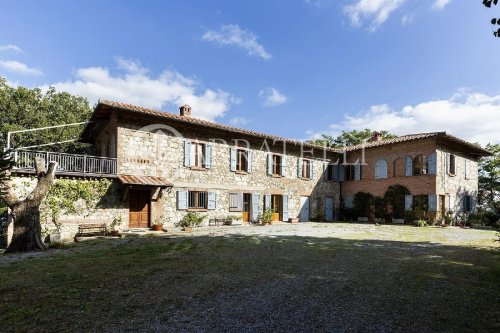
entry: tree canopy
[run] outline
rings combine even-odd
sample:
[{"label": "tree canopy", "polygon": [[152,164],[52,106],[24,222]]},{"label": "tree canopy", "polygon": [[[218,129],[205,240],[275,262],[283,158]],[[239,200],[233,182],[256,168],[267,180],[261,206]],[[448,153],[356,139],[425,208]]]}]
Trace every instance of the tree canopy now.
[{"label": "tree canopy", "polygon": [[[492,18],[491,21],[492,26],[493,24],[495,31],[494,29],[493,35],[496,37],[500,37],[500,18]],[[483,5],[489,8],[491,8],[492,5],[496,5],[495,6],[498,4],[499,0],[483,0]]]},{"label": "tree canopy", "polygon": [[[88,120],[92,111],[86,99],[82,97],[77,97],[65,92],[56,92],[55,88],[51,87],[45,92],[38,88],[12,87],[8,85],[5,79],[0,77],[0,120],[0,150],[6,146],[7,132],[11,131],[45,127],[64,124],[83,122]],[[24,133],[15,136],[13,146],[29,146],[62,141],[77,138],[83,128],[80,126]],[[64,150],[70,152],[83,151],[85,146],[81,144],[70,143],[72,144],[64,144]],[[61,146],[51,148],[60,150]],[[50,146],[43,149],[50,150]]]},{"label": "tree canopy", "polygon": [[[321,139],[314,139],[307,141],[313,144],[335,148],[360,144],[370,139],[374,131],[370,129],[365,129],[363,130],[358,130],[344,131],[339,135],[335,137],[327,134],[321,134]],[[382,138],[392,138],[396,136],[384,130],[379,132]]]},{"label": "tree canopy", "polygon": [[500,144],[488,144],[486,147],[494,156],[484,157],[479,164],[479,203],[481,208],[488,216],[489,222],[494,223],[500,219]]}]

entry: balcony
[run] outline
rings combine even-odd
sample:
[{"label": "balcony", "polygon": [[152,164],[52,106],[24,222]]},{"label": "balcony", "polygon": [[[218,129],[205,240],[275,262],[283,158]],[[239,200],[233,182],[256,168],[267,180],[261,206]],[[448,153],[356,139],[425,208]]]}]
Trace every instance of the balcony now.
[{"label": "balcony", "polygon": [[54,152],[47,152],[24,150],[14,150],[13,154],[15,165],[12,171],[16,173],[27,173],[25,174],[35,173],[35,157],[41,157],[46,161],[46,165],[53,161],[57,163],[56,175],[77,176],[102,177],[113,178],[117,176],[117,163],[116,158],[100,157],[94,156],[70,154]]}]

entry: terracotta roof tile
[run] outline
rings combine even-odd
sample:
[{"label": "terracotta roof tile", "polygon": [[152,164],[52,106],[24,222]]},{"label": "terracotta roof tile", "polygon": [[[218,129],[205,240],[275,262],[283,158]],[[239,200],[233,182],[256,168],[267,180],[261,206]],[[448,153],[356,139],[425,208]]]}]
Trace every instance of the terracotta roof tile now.
[{"label": "terracotta roof tile", "polygon": [[118,178],[121,183],[125,185],[131,185],[150,186],[167,187],[171,187],[174,185],[166,179],[162,177],[148,176],[121,175],[119,175]]}]

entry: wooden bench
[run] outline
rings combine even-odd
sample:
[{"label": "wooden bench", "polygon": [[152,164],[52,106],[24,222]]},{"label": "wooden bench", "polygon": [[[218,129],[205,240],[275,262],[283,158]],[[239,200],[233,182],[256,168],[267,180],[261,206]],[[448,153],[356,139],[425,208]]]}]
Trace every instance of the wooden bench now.
[{"label": "wooden bench", "polygon": [[216,218],[212,219],[209,219],[209,226],[216,225],[214,226],[226,225],[230,225],[232,224],[232,220],[223,218]]},{"label": "wooden bench", "polygon": [[101,223],[103,224],[79,224],[78,228],[78,232],[77,236],[82,236],[107,235],[107,228],[105,223]]}]

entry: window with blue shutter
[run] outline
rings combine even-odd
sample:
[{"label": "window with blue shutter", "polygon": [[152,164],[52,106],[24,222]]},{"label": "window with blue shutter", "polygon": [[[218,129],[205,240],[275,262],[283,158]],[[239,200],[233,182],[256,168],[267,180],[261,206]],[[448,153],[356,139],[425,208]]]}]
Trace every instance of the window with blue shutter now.
[{"label": "window with blue shutter", "polygon": [[338,179],[341,183],[342,182],[345,180],[345,166],[343,165],[339,165],[339,168]]},{"label": "window with blue shutter", "polygon": [[213,147],[210,143],[206,145],[205,160],[205,167],[209,169],[212,167],[212,153]]},{"label": "window with blue shutter", "polygon": [[298,178],[301,178],[302,176],[302,174],[303,160],[304,159],[300,158],[298,160]]},{"label": "window with blue shutter", "polygon": [[248,167],[247,172],[252,173],[253,171],[253,153],[252,151],[248,151],[247,154],[248,162],[247,169]]},{"label": "window with blue shutter", "polygon": [[177,191],[177,209],[180,210],[187,210],[188,208],[188,192],[186,191]]},{"label": "window with blue shutter", "polygon": [[184,165],[185,167],[189,167],[191,166],[190,162],[191,150],[191,145],[190,141],[186,140],[184,142]]},{"label": "window with blue shutter", "polygon": [[335,181],[339,181],[339,165],[337,164],[333,165],[332,164],[333,170],[333,180]]},{"label": "window with blue shutter", "polygon": [[326,163],[323,163],[323,180],[327,181],[328,179],[328,163],[324,162]]},{"label": "window with blue shutter", "polygon": [[309,178],[311,179],[315,179],[315,174],[314,161],[311,160],[310,163],[310,174]]},{"label": "window with blue shutter", "polygon": [[347,209],[354,208],[354,198],[352,197],[345,197],[344,200],[344,208],[349,208]]},{"label": "window with blue shutter", "polygon": [[273,173],[273,155],[270,153],[268,153],[267,156],[267,173],[268,175],[272,175]]},{"label": "window with blue shutter", "polygon": [[465,171],[465,179],[469,179],[470,177],[470,161],[468,159],[464,159],[465,163],[464,165]]},{"label": "window with blue shutter", "polygon": [[405,175],[408,176],[412,176],[413,174],[413,160],[411,156],[406,156],[405,159]]},{"label": "window with blue shutter", "polygon": [[385,179],[389,176],[386,175],[388,174],[387,170],[388,166],[386,161],[384,160],[378,160],[375,165],[375,179]]},{"label": "window with blue shutter", "polygon": [[267,195],[267,193],[264,197],[264,209],[267,210],[272,208],[271,205],[271,195]]},{"label": "window with blue shutter", "polygon": [[287,195],[283,195],[282,200],[283,198],[282,212],[283,210],[283,221],[288,221],[288,197]]},{"label": "window with blue shutter", "polygon": [[436,212],[438,208],[437,205],[437,195],[428,195],[428,211]]},{"label": "window with blue shutter", "polygon": [[434,175],[436,174],[437,166],[437,157],[436,152],[434,152],[428,157],[427,162],[427,166],[428,174],[430,175]]},{"label": "window with blue shutter", "polygon": [[355,164],[357,165],[354,165],[354,180],[361,180],[361,166],[359,164]]},{"label": "window with blue shutter", "polygon": [[236,171],[237,152],[238,151],[234,148],[231,148],[230,151],[230,170],[232,171]]},{"label": "window with blue shutter", "polygon": [[252,210],[251,215],[252,213],[252,219],[254,222],[258,221],[259,212],[259,208],[260,196],[258,193],[254,193],[253,195],[252,193]]},{"label": "window with blue shutter", "polygon": [[208,192],[208,198],[207,209],[211,210],[216,209],[216,200],[217,196],[215,192]]},{"label": "window with blue shutter", "polygon": [[286,156],[284,155],[282,155],[281,160],[281,176],[285,177],[286,173]]},{"label": "window with blue shutter", "polygon": [[411,195],[405,195],[405,211],[410,211],[412,210],[413,202],[413,196]]}]

